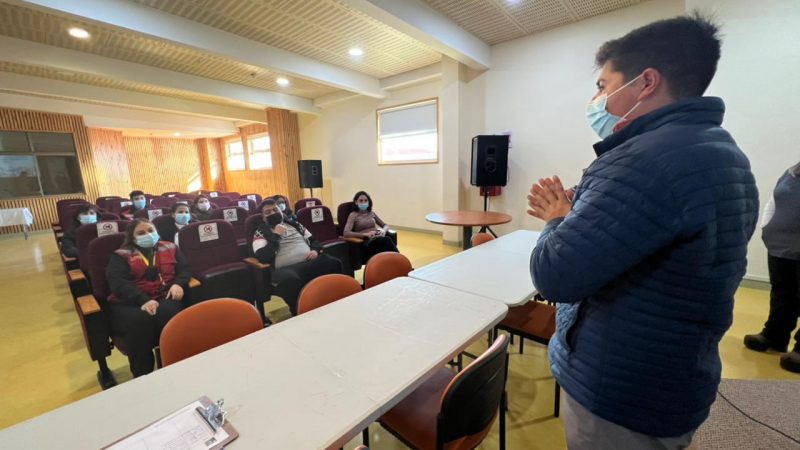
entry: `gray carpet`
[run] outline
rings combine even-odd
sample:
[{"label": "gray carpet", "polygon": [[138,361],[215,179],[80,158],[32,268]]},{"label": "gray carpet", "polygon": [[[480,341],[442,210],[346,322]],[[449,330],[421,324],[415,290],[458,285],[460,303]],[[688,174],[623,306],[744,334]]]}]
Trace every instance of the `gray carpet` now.
[{"label": "gray carpet", "polygon": [[694,437],[692,448],[698,450],[707,450],[762,449],[767,450],[800,449],[799,443],[749,418],[745,414],[778,430],[800,442],[800,381],[731,380],[723,379],[719,389],[721,394],[712,406],[709,418],[698,430]]}]

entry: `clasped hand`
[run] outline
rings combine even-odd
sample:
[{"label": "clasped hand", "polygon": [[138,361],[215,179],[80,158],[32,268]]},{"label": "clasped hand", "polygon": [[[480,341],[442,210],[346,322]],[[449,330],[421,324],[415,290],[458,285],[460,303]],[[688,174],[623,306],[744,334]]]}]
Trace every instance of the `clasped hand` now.
[{"label": "clasped hand", "polygon": [[571,193],[564,189],[559,177],[555,176],[551,178],[540,179],[538,184],[533,184],[527,197],[529,210],[526,212],[532,216],[548,222],[554,219],[565,217],[571,211]]}]

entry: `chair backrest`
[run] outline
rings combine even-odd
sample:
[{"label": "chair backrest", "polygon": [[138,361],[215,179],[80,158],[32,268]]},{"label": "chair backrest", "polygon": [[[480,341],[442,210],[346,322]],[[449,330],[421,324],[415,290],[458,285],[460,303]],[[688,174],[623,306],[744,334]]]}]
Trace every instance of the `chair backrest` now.
[{"label": "chair backrest", "polygon": [[236,200],[241,197],[240,193],[236,192],[225,192],[223,193],[219,193],[219,196],[228,198],[232,200]]},{"label": "chair backrest", "polygon": [[257,211],[257,207],[258,203],[251,199],[245,197],[241,197],[235,201],[235,205],[248,211],[248,215],[255,214]]},{"label": "chair backrest", "polygon": [[138,211],[134,214],[134,218],[142,218],[147,219],[151,221],[157,217],[171,214],[171,209],[164,207],[152,207],[152,206]]},{"label": "chair backrest", "polygon": [[263,323],[260,315],[253,306],[242,300],[227,298],[204,301],[189,307],[180,312],[171,319],[164,328],[160,337],[160,352],[163,366],[167,366],[229,342],[244,336],[263,329]]},{"label": "chair backrest", "polygon": [[305,198],[299,200],[295,202],[294,207],[294,211],[297,212],[304,208],[322,205],[321,199],[316,198]]},{"label": "chair backrest", "polygon": [[100,221],[119,220],[120,218],[118,214],[116,214],[108,212],[104,212],[99,214],[98,221]]},{"label": "chair backrest", "polygon": [[116,199],[111,199],[106,201],[107,210],[112,213],[119,214],[124,207],[132,205],[132,201],[127,198],[120,198]]},{"label": "chair backrest", "polygon": [[165,224],[167,224],[171,222],[174,222],[174,219],[171,214],[163,214],[163,215],[156,217],[154,217],[151,221],[158,231],[159,227],[163,228]]},{"label": "chair backrest", "polygon": [[225,207],[212,210],[211,213],[211,220],[224,220],[230,223],[233,227],[236,238],[241,239],[245,238],[245,224],[246,220],[249,216],[249,213],[246,209],[235,206]]},{"label": "chair backrest", "polygon": [[364,280],[365,288],[370,288],[398,277],[406,277],[412,270],[412,266],[408,258],[399,253],[393,252],[383,252],[372,256],[367,263],[364,273]]},{"label": "chair backrest", "polygon": [[437,444],[444,444],[460,438],[477,435],[481,438],[487,434],[496,415],[503,412],[499,411],[506,384],[508,360],[507,353],[508,337],[501,334],[487,350],[463,370],[457,374],[447,387],[442,395],[440,412],[437,421]]},{"label": "chair backrest", "polygon": [[354,202],[346,202],[339,205],[337,209],[337,228],[340,235],[343,235],[345,226],[350,213],[354,212],[358,209]]},{"label": "chair backrest", "polygon": [[339,233],[333,221],[331,211],[326,206],[316,206],[308,208],[304,208],[296,212],[297,219],[316,239],[322,243],[330,242],[339,238]]},{"label": "chair backrest", "polygon": [[90,267],[89,260],[89,246],[91,242],[99,236],[103,236],[120,233],[124,233],[129,222],[124,220],[110,220],[108,221],[99,221],[94,224],[81,225],[76,231],[76,245],[78,253],[78,257],[79,265],[84,274],[89,274]]},{"label": "chair backrest", "polygon": [[175,197],[182,193],[175,191],[171,191],[169,192],[165,192],[161,194],[161,197]]},{"label": "chair backrest", "polygon": [[221,195],[211,200],[215,203],[220,207],[227,207],[235,204],[234,200],[226,196]]},{"label": "chair backrest", "polygon": [[103,196],[97,198],[95,203],[96,203],[98,207],[108,210],[110,210],[110,204],[107,202],[122,199],[122,197],[114,196]]},{"label": "chair backrest", "polygon": [[209,269],[223,265],[241,261],[240,255],[233,226],[225,220],[212,220],[188,224],[179,231],[179,237],[181,252],[185,255],[193,275],[199,276]]},{"label": "chair backrest", "polygon": [[178,197],[165,197],[157,197],[153,198],[151,203],[149,204],[153,207],[165,208],[169,208],[178,201]]},{"label": "chair backrest", "polygon": [[253,200],[256,204],[257,205],[261,203],[263,199],[261,195],[256,193],[250,193],[246,194],[242,194],[241,198],[245,198],[251,200]]},{"label": "chair backrest", "polygon": [[245,222],[245,237],[247,241],[247,252],[249,256],[254,256],[252,249],[252,245],[254,234],[256,230],[263,222],[263,220],[260,214],[252,215],[247,218]]},{"label": "chair backrest", "polygon": [[[56,210],[57,218],[60,225],[61,223],[62,217],[64,214],[64,209],[68,206],[78,204],[90,203],[86,200],[77,198],[71,198],[69,199],[65,199],[56,201]],[[70,216],[69,220],[73,219]]]},{"label": "chair backrest", "polygon": [[298,301],[298,315],[312,310],[357,293],[362,291],[360,284],[353,278],[349,276],[341,274],[326,274],[313,279],[305,285],[300,293]]},{"label": "chair backrest", "polygon": [[495,239],[490,233],[484,232],[480,232],[473,235],[471,239],[471,246],[477,246],[485,243]]},{"label": "chair backrest", "polygon": [[188,193],[181,193],[174,196],[180,200],[184,200],[193,201],[197,196],[196,194]]},{"label": "chair backrest", "polygon": [[117,233],[104,236],[99,236],[89,242],[88,251],[88,258],[89,276],[92,292],[95,297],[102,308],[105,308],[107,299],[110,293],[106,278],[105,271],[112,253],[121,247],[125,237],[125,233]]}]

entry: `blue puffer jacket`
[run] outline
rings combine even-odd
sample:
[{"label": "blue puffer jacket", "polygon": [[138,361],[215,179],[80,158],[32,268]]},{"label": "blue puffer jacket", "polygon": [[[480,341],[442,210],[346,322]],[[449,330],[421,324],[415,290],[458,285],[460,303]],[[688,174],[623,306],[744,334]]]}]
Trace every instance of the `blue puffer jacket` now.
[{"label": "blue puffer jacket", "polygon": [[530,259],[533,282],[545,298],[558,303],[557,331],[548,348],[553,374],[567,393],[594,414],[629,429],[655,437],[674,437],[696,429],[707,417],[720,380],[719,341],[732,322],[733,296],[746,269],[746,246],[756,226],[758,210],[757,188],[748,160],[721,125],[725,106],[719,98],[701,97],[679,101],[634,120],[629,125],[594,146],[598,157],[587,169],[577,189],[571,212],[565,218],[548,222]]}]

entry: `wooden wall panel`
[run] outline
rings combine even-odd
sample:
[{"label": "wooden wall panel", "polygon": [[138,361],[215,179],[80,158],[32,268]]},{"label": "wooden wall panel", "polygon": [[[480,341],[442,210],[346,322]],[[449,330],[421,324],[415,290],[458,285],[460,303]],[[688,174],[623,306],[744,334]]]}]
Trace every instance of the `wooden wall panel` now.
[{"label": "wooden wall panel", "polygon": [[204,189],[220,191],[227,191],[225,176],[219,139],[197,139],[197,144]]},{"label": "wooden wall panel", "polygon": [[[28,207],[34,216],[34,224],[32,229],[38,230],[50,229],[51,223],[57,221],[55,206],[57,200],[69,198],[83,198],[93,201],[99,194],[97,179],[95,175],[95,163],[92,156],[89,138],[81,116],[33,111],[7,108],[0,108],[0,130],[66,132],[73,133],[84,189],[84,194],[76,194],[25,198],[10,200],[0,200],[0,208],[11,208]],[[0,234],[7,234],[20,232],[22,227],[1,227]]]},{"label": "wooden wall panel", "polygon": [[89,128],[88,131],[92,152],[96,167],[96,174],[100,196],[120,195],[124,197],[133,189],[130,178],[129,163],[122,132],[116,130],[93,128]]},{"label": "wooden wall panel", "polygon": [[131,184],[132,188],[156,195],[169,191],[188,192],[202,188],[202,181],[197,147],[193,139],[172,139],[123,137],[124,142],[127,153]]},{"label": "wooden wall panel", "polygon": [[296,162],[301,159],[301,153],[299,137],[299,129],[297,115],[287,110],[271,108],[267,110],[267,119],[270,129],[271,147],[273,158],[273,170],[281,175],[287,188],[287,195],[294,201],[305,196],[299,184],[299,176]]}]

